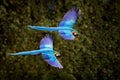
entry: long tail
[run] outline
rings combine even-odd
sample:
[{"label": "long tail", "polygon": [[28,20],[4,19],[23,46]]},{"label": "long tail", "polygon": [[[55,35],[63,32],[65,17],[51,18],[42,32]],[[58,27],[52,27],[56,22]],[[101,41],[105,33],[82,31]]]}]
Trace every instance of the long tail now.
[{"label": "long tail", "polygon": [[36,55],[41,53],[41,50],[31,50],[33,51],[28,51],[15,53],[11,53],[8,55],[16,56],[29,55]]},{"label": "long tail", "polygon": [[50,27],[38,26],[27,26],[30,28],[37,30],[44,30],[51,31],[52,33],[52,31],[65,30],[72,30],[72,28],[66,27]]},{"label": "long tail", "polygon": [[54,27],[50,27],[38,26],[28,26],[29,28],[37,30],[41,30],[52,31],[50,32],[54,31],[58,30]]}]

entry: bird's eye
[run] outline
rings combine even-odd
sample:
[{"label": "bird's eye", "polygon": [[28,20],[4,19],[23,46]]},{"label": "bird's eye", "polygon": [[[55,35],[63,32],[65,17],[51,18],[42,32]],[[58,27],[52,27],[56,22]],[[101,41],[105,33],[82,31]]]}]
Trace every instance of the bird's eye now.
[{"label": "bird's eye", "polygon": [[71,33],[75,36],[78,36],[78,33],[75,32]]}]

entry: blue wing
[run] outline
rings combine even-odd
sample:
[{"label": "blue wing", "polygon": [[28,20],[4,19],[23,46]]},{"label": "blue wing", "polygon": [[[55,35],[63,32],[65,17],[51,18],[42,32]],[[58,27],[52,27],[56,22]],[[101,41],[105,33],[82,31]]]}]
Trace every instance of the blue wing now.
[{"label": "blue wing", "polygon": [[42,53],[41,52],[41,50],[34,50],[30,51],[27,51],[15,53],[11,53],[9,54],[14,56],[17,55],[15,56],[19,55],[17,56],[26,55],[34,55]]},{"label": "blue wing", "polygon": [[55,53],[46,53],[42,54],[43,59],[50,65],[57,68],[62,69],[63,67],[57,59],[54,54]]},{"label": "blue wing", "polygon": [[59,27],[68,26],[69,27],[73,27],[77,19],[78,15],[78,8],[74,7],[68,11],[64,16],[62,20],[59,25]]},{"label": "blue wing", "polygon": [[74,40],[75,36],[73,35],[71,31],[67,30],[59,30],[58,32],[60,36],[66,40]]},{"label": "blue wing", "polygon": [[[43,52],[42,55],[43,59],[50,65],[54,67],[63,68],[62,66],[59,62],[55,56],[54,51],[50,51],[52,52],[49,51],[47,52]],[[49,49],[53,50],[53,41],[52,36],[48,35],[46,35],[41,41],[40,49],[42,50],[43,49]]]},{"label": "blue wing", "polygon": [[49,31],[53,32],[51,31],[64,30],[71,30],[73,29],[65,26],[63,27],[65,28],[61,27],[50,27],[38,26],[28,26],[29,28],[37,30],[44,30]]},{"label": "blue wing", "polygon": [[46,49],[44,48],[48,49],[52,49],[53,51],[53,40],[51,35],[46,35],[42,40],[41,39],[40,46],[39,45],[40,49]]}]

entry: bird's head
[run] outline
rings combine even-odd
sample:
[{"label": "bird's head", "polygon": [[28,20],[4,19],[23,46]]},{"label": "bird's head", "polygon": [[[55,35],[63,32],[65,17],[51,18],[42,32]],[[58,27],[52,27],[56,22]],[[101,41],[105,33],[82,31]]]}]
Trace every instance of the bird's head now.
[{"label": "bird's head", "polygon": [[54,53],[56,57],[59,57],[60,55],[60,53],[56,51]]},{"label": "bird's head", "polygon": [[73,30],[72,33],[73,36],[75,37],[74,40],[78,40],[79,35],[77,30]]}]

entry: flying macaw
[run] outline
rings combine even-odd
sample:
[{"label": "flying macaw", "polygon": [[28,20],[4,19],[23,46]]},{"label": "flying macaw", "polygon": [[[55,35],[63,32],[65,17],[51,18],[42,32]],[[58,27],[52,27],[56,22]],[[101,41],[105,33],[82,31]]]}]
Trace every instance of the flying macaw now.
[{"label": "flying macaw", "polygon": [[41,30],[54,31],[58,31],[59,34],[63,39],[68,40],[78,40],[78,32],[77,31],[73,29],[73,27],[76,22],[78,15],[78,8],[74,7],[68,11],[64,16],[62,20],[58,26],[59,27],[52,27],[38,26],[27,26],[30,28],[37,30]]},{"label": "flying macaw", "polygon": [[59,53],[57,51],[53,50],[53,41],[52,36],[48,35],[47,35],[41,40],[39,48],[41,49],[37,50],[27,51],[24,52],[12,53],[9,55],[15,56],[28,55],[33,55],[42,54],[42,58],[50,65],[57,68],[62,69],[63,67],[57,59],[55,55],[58,54],[59,56]]}]

